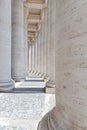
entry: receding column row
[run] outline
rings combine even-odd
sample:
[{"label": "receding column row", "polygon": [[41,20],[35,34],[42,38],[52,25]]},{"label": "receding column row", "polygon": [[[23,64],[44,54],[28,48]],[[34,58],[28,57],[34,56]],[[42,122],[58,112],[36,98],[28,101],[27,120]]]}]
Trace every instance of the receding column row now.
[{"label": "receding column row", "polygon": [[56,42],[55,37],[55,10],[54,8],[55,4],[56,3],[51,0],[48,1],[48,6],[44,8],[42,14],[43,14],[42,19],[40,30],[39,30],[37,38],[35,42],[33,43],[32,41],[31,47],[32,55],[31,62],[32,70],[33,72],[31,73],[39,75],[41,77],[46,81],[48,81],[46,85],[46,92],[49,92],[54,93],[55,91],[55,40]]}]

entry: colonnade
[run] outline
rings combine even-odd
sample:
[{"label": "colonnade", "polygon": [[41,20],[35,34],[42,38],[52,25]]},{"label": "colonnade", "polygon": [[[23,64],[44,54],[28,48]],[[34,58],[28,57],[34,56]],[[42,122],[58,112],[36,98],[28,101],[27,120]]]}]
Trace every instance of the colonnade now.
[{"label": "colonnade", "polygon": [[43,78],[47,80],[46,89],[47,93],[49,88],[55,88],[55,92],[56,104],[55,108],[46,114],[43,118],[39,124],[38,129],[41,130],[87,130],[87,43],[86,45],[87,39],[87,1],[77,0],[79,1],[73,0],[62,1],[60,0],[49,0],[48,5],[44,10],[44,18],[37,36],[37,39],[31,43],[28,43],[27,38],[27,23],[24,17],[24,8],[23,4],[24,0],[1,0],[0,3],[0,62],[0,91],[8,91],[13,89],[15,85],[14,81],[18,81],[25,80],[26,76],[30,73],[38,76]]},{"label": "colonnade", "polygon": [[41,26],[37,37],[37,41],[36,39],[30,46],[30,53],[31,53],[30,58],[30,60],[31,58],[30,63],[32,67],[29,72],[34,75],[36,76],[40,76],[41,77],[45,80],[46,80],[46,86],[45,91],[48,93],[55,93],[55,45],[56,41],[55,34],[55,11],[56,11],[54,7],[56,3],[51,0],[49,0],[46,7],[43,10],[43,14]]}]

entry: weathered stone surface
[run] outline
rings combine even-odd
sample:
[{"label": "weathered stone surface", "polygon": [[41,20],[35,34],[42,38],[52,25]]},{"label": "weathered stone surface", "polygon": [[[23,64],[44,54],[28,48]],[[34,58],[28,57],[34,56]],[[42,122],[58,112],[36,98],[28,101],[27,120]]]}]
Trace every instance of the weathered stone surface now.
[{"label": "weathered stone surface", "polygon": [[41,46],[40,41],[40,33],[39,31],[37,39],[38,47],[37,57],[38,59],[37,58],[38,62],[38,76],[39,74],[40,76],[41,68],[40,62],[41,62],[40,58],[41,56],[40,57],[41,53],[40,44]]},{"label": "weathered stone surface", "polygon": [[24,56],[25,64],[24,62],[25,67],[24,65],[25,71],[25,77],[28,76],[29,68],[29,46],[28,40],[27,36],[28,38],[27,29],[27,19],[25,15],[26,15],[25,11],[25,7],[24,9]]},{"label": "weathered stone surface", "polygon": [[[48,68],[47,72],[49,76],[49,81],[47,82],[46,89],[45,87],[46,92],[50,92],[48,93],[52,92],[53,94],[55,91],[55,50],[56,38],[55,33],[56,35],[55,29],[56,31],[55,22],[56,14],[55,16],[56,11],[55,7],[56,5],[54,1],[53,0],[49,0],[48,3],[48,24],[47,22],[48,26],[48,43],[46,43],[50,45],[47,45],[48,49],[47,56],[48,54],[47,58],[48,62],[47,63],[47,68]],[[53,92],[52,91],[53,89]]]},{"label": "weathered stone surface", "polygon": [[40,56],[40,62],[41,60],[40,65],[41,67],[40,68],[41,70],[40,71],[43,76],[44,70],[44,66],[43,68],[44,64],[44,54],[43,47],[44,41],[43,40],[43,36],[44,32],[43,34],[44,30],[43,21],[41,26],[40,33],[40,51],[41,49]]},{"label": "weathered stone surface", "polygon": [[17,81],[24,80],[25,78],[25,62],[24,58],[25,54],[25,49],[24,34],[24,13],[23,0],[12,0],[12,75],[13,79]]},{"label": "weathered stone surface", "polygon": [[13,89],[14,85],[14,83],[11,79],[11,0],[5,1],[7,0],[4,0],[0,1],[0,91],[8,91],[12,89]]},{"label": "weathered stone surface", "polygon": [[31,69],[31,70],[33,74],[35,70],[35,54],[34,56],[35,50],[35,43],[34,40],[31,46],[31,66],[32,64]]},{"label": "weathered stone surface", "polygon": [[[87,59],[86,61],[87,55],[87,43],[86,45],[87,39],[87,1],[85,0],[84,1],[80,0],[66,0],[68,1],[61,0],[57,0],[55,1],[57,6],[56,11],[56,30],[57,28],[56,35],[57,40],[56,47],[56,109],[53,110],[47,114],[45,119],[42,120],[40,127],[42,127],[38,130],[54,130],[52,129],[59,130],[86,130],[87,128],[87,78]],[[43,121],[46,120],[45,122]]]},{"label": "weathered stone surface", "polygon": [[35,74],[37,74],[38,66],[37,68],[38,64],[37,55],[38,49],[38,45],[37,40],[36,38],[35,47],[35,54],[34,52],[35,60]]}]

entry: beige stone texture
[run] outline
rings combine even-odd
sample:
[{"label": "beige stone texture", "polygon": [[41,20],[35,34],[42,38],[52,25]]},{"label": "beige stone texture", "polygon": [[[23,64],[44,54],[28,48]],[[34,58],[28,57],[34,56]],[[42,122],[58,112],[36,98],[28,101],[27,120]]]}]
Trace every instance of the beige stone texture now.
[{"label": "beige stone texture", "polygon": [[24,33],[24,11],[23,0],[12,0],[12,76],[15,81],[17,81],[24,80],[25,78],[25,58],[24,60],[25,56],[24,58],[25,54],[25,48]]},{"label": "beige stone texture", "polygon": [[40,39],[40,33],[39,31],[37,39],[38,47],[37,57],[38,59],[37,58],[38,66],[38,75],[40,75],[41,71],[40,72],[41,68],[41,59],[40,61],[41,57],[41,51],[40,46],[41,48]]},{"label": "beige stone texture", "polygon": [[87,1],[85,0],[84,1],[80,0],[66,0],[68,1],[60,0],[56,0],[56,20],[56,36],[57,40],[56,45],[56,108],[51,111],[44,117],[39,125],[39,126],[38,130],[87,130],[87,59],[87,43],[86,45],[87,39]]},{"label": "beige stone texture", "polygon": [[48,52],[49,50],[48,54],[49,60],[48,59],[49,63],[49,70],[48,68],[49,72],[49,79],[46,85],[45,91],[51,93],[49,92],[54,93],[55,91],[55,50],[56,38],[55,33],[56,35],[55,29],[56,29],[55,25],[56,11],[55,5],[56,5],[54,1],[53,0],[49,0],[48,3],[48,19],[49,17],[48,22],[49,31],[48,36],[48,43],[46,44],[49,44],[49,48]]}]

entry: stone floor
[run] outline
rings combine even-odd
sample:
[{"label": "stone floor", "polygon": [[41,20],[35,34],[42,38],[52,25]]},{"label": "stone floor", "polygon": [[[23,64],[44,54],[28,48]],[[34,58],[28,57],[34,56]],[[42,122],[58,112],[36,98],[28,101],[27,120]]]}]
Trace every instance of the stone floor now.
[{"label": "stone floor", "polygon": [[55,96],[50,94],[45,94],[43,90],[45,83],[41,81],[37,80],[39,81],[29,81],[18,83],[16,83],[16,90],[14,92],[8,93],[0,93],[0,130],[37,130],[37,125],[38,123],[41,119],[45,113],[54,107],[55,103]]}]

